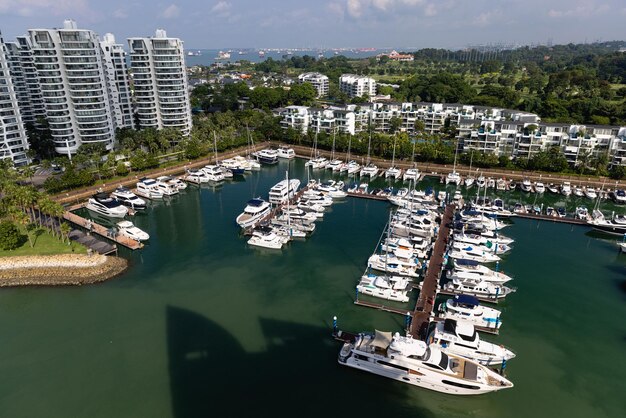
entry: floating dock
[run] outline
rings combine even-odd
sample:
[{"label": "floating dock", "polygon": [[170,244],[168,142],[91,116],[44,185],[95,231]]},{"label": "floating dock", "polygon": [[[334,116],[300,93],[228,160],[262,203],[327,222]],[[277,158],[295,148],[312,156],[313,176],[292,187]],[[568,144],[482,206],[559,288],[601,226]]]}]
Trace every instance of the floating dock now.
[{"label": "floating dock", "polygon": [[425,337],[425,333],[429,324],[434,306],[438,286],[441,273],[443,269],[444,256],[446,252],[450,233],[450,225],[452,221],[455,209],[455,205],[447,205],[441,220],[437,239],[433,248],[426,273],[424,277],[423,284],[413,313],[409,332],[415,338]]},{"label": "floating dock", "polygon": [[105,255],[113,254],[117,254],[117,246],[100,240],[77,229],[75,229],[70,232],[68,236],[70,240],[77,242],[97,253]]},{"label": "floating dock", "polygon": [[90,232],[98,235],[132,250],[143,248],[143,244],[126,236],[118,234],[114,236],[111,236],[109,229],[91,220],[82,217],[76,214],[71,212],[71,210],[76,210],[83,207],[83,204],[78,204],[72,206],[64,212],[63,217],[66,220],[80,227],[86,228]]}]

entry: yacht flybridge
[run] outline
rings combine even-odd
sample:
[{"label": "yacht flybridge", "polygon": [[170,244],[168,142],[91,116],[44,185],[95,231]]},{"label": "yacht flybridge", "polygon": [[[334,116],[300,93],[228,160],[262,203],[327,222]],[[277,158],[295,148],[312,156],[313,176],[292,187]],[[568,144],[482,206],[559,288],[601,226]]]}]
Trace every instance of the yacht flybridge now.
[{"label": "yacht flybridge", "polygon": [[271,204],[278,205],[284,203],[289,199],[293,198],[296,192],[300,185],[300,180],[296,179],[292,179],[290,180],[283,180],[278,183],[270,189],[269,194],[269,201]]},{"label": "yacht flybridge", "polygon": [[365,371],[405,383],[439,392],[460,395],[472,395],[486,393],[514,387],[511,382],[485,366],[457,355],[445,353],[435,346],[428,347],[423,341],[390,333],[377,331],[373,334],[362,333],[343,339],[341,330],[336,337],[345,341],[340,351],[338,359],[339,364]]},{"label": "yacht flybridge", "polygon": [[292,159],[296,157],[295,151],[293,149],[286,146],[280,146],[277,150],[277,156],[278,158],[287,159]]},{"label": "yacht flybridge", "polygon": [[126,206],[136,210],[146,209],[146,201],[138,196],[129,189],[125,187],[120,186],[113,191],[111,195],[114,199]]},{"label": "yacht flybridge", "polygon": [[243,228],[251,227],[255,225],[268,214],[270,213],[271,207],[270,203],[265,201],[260,198],[255,198],[248,201],[247,206],[241,214],[237,216],[236,221],[239,226]]},{"label": "yacht flybridge", "polygon": [[438,310],[440,317],[446,319],[453,319],[459,322],[468,322],[479,327],[491,329],[499,329],[503,323],[500,318],[501,312],[493,308],[482,306],[476,297],[465,295],[456,295],[453,299],[448,299],[439,305]]}]

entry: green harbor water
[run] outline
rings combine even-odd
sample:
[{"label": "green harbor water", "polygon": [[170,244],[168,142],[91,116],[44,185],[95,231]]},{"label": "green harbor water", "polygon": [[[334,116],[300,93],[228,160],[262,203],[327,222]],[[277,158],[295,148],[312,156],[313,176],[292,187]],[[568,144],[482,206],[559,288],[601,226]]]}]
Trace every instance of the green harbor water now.
[{"label": "green harbor water", "polygon": [[[626,255],[618,254],[615,238],[597,234],[584,227],[517,219],[502,232],[517,240],[500,267],[515,278],[512,285],[519,289],[498,307],[504,311],[500,336],[483,337],[511,347],[518,356],[507,364],[507,376],[515,383],[514,389],[473,397],[452,397],[337,365],[338,344],[330,338],[333,314],[338,316],[341,329],[356,331],[375,329],[401,331],[404,327],[404,317],[353,305],[356,285],[388,219],[388,203],[351,198],[334,205],[309,239],[290,243],[282,252],[249,248],[233,220],[253,195],[267,197],[268,189],[282,178],[289,167],[290,175],[307,182],[302,161],[284,162],[217,188],[192,186],[173,199],[153,204],[133,221],[152,236],[144,250],[126,255],[133,267],[123,276],[96,286],[57,288],[17,288],[0,290],[0,417],[177,417],[299,416],[506,417],[621,417],[626,409],[625,390],[626,360]],[[546,205],[565,204],[571,209],[584,202],[573,199],[545,195]],[[533,202],[534,197],[511,192],[506,200]],[[442,187],[430,179],[421,186]]]}]

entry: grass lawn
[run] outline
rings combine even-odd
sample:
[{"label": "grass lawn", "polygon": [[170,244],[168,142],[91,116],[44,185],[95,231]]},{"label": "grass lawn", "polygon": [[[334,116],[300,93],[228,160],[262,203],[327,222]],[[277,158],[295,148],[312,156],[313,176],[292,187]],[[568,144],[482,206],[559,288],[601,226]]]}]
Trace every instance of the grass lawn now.
[{"label": "grass lawn", "polygon": [[35,245],[31,248],[30,244],[25,234],[25,232],[22,228],[23,238],[22,245],[17,249],[10,251],[0,250],[0,257],[14,256],[47,255],[72,253],[81,254],[86,254],[87,250],[85,247],[72,241],[70,245],[53,236],[45,230],[41,229],[31,232],[32,239]]}]

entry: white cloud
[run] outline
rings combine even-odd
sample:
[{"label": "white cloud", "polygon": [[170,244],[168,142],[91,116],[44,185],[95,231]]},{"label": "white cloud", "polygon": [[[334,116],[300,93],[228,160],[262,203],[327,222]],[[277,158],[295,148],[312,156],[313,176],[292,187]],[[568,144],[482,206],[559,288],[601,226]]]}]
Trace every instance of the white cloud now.
[{"label": "white cloud", "polygon": [[214,5],[211,9],[211,12],[217,13],[229,11],[230,10],[232,6],[229,2],[225,1],[220,1]]},{"label": "white cloud", "polygon": [[482,12],[473,20],[472,24],[475,26],[484,27],[495,22],[499,22],[502,17],[502,12],[499,10],[490,10],[492,11]]},{"label": "white cloud", "polygon": [[355,18],[361,17],[363,13],[363,5],[361,1],[362,0],[347,0],[347,4],[346,6],[348,14],[352,17]]},{"label": "white cloud", "polygon": [[113,16],[116,18],[121,19],[125,19],[129,17],[128,13],[125,9],[121,8],[120,9],[116,9],[113,13]]},{"label": "white cloud", "polygon": [[339,18],[343,18],[345,12],[342,4],[338,2],[330,2],[332,3],[328,3],[326,7],[329,12],[334,15],[338,16]]},{"label": "white cloud", "polygon": [[172,4],[166,8],[161,14],[161,18],[162,17],[166,19],[170,19],[178,17],[180,14],[180,9],[176,4]]},{"label": "white cloud", "polygon": [[380,10],[388,10],[389,8],[392,4],[394,0],[372,0],[372,5],[376,8]]},{"label": "white cloud", "polygon": [[58,16],[62,16],[66,17],[69,12],[75,17],[93,18],[93,13],[88,4],[88,0],[0,0],[0,15],[15,15],[25,17],[29,17],[37,15]]},{"label": "white cloud", "polygon": [[594,0],[581,0],[575,3],[574,7],[567,9],[550,9],[547,13],[548,17],[554,18],[573,17],[589,17],[589,16],[601,14],[609,10],[609,6],[606,4],[599,4]]}]

